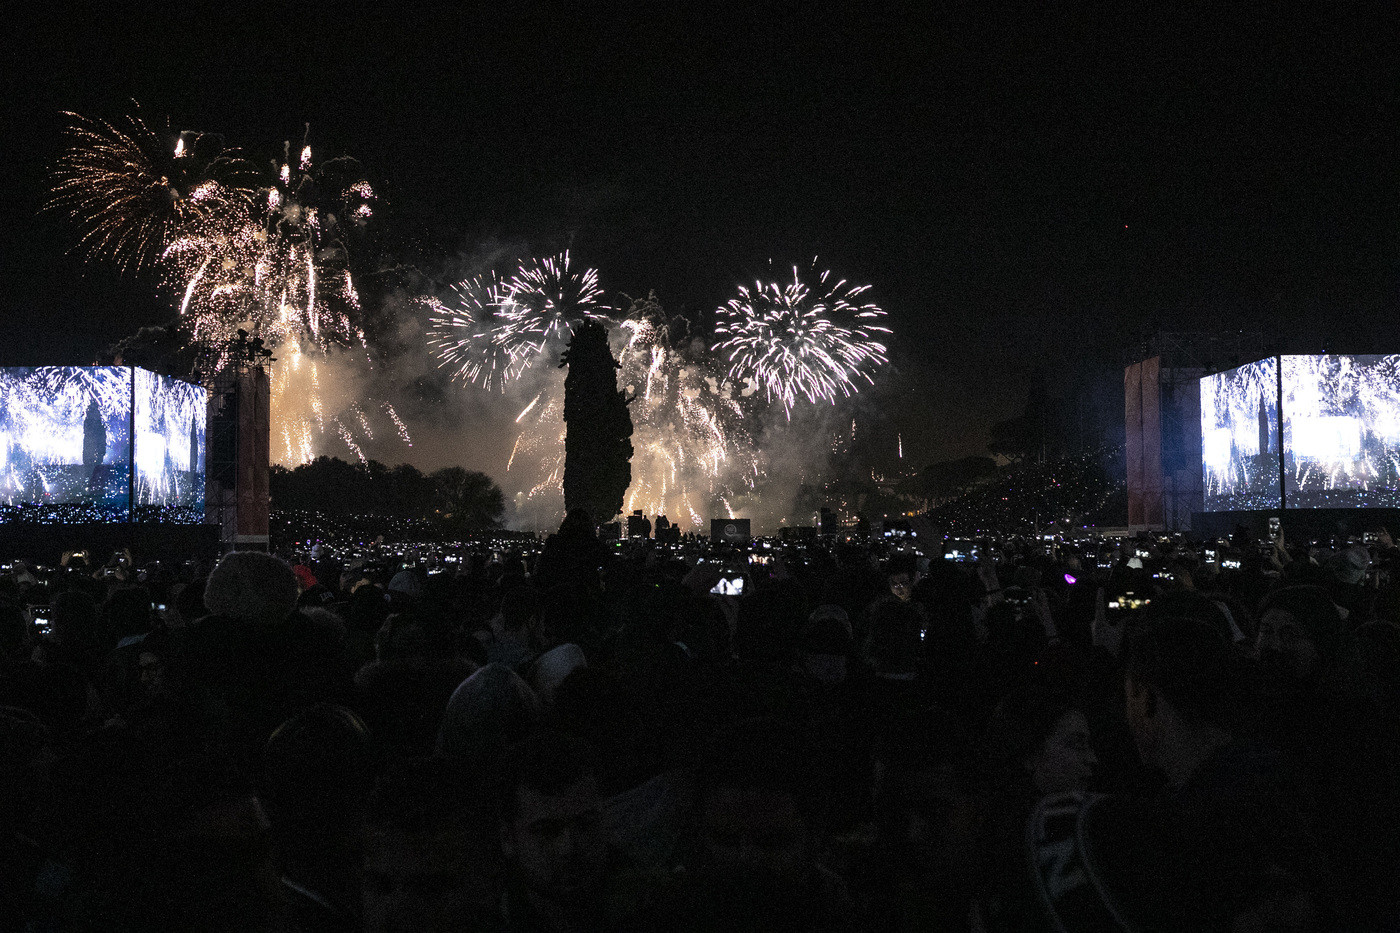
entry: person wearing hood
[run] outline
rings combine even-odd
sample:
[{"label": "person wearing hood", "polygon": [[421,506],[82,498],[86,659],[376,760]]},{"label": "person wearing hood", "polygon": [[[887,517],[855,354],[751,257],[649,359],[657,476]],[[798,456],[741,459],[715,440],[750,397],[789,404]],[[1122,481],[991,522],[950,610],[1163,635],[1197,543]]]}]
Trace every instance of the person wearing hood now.
[{"label": "person wearing hood", "polygon": [[1316,586],[1294,586],[1281,589],[1270,595],[1262,604],[1255,652],[1266,674],[1278,677],[1294,689],[1310,689],[1337,661],[1347,637],[1343,617],[1327,590]]}]

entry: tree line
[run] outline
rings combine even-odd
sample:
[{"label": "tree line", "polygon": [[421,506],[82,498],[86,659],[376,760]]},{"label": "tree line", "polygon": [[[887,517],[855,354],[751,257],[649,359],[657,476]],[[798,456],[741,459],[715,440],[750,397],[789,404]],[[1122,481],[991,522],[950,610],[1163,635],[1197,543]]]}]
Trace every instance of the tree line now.
[{"label": "tree line", "polygon": [[270,474],[270,493],[272,509],[317,512],[330,516],[379,515],[428,521],[447,530],[467,533],[499,527],[506,506],[503,492],[487,474],[452,466],[426,474],[408,463],[391,467],[374,460],[356,465],[334,457],[322,456],[291,469],[274,464]]}]

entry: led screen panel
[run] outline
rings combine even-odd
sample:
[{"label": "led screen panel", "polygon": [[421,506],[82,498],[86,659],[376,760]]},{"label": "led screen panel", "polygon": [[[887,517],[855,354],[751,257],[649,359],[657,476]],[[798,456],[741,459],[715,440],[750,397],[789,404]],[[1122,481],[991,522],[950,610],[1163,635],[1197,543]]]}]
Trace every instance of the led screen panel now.
[{"label": "led screen panel", "polygon": [[135,372],[135,409],[134,418],[136,479],[134,488],[136,520],[184,523],[198,523],[204,520],[205,449],[207,406],[206,392],[202,387],[137,368]]},{"label": "led screen panel", "polygon": [[1286,503],[1289,508],[1335,508],[1400,507],[1400,355],[1316,355],[1282,357],[1284,441],[1283,448]]},{"label": "led screen panel", "polygon": [[41,367],[0,369],[0,519],[57,522],[124,521],[129,519],[130,442],[132,371],[129,367]]},{"label": "led screen panel", "polygon": [[1278,372],[1276,358],[1270,358],[1200,379],[1204,507],[1207,512],[1235,510],[1276,509],[1280,507],[1279,481]]}]

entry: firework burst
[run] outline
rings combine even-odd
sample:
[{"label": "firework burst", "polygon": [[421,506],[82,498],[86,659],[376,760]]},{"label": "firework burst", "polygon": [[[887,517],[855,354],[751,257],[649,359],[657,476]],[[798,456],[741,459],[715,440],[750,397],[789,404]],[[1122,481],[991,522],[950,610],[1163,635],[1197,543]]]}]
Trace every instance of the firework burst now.
[{"label": "firework burst", "polygon": [[[211,376],[231,364],[230,349],[240,329],[279,353],[272,374],[274,431],[286,441],[285,461],[303,462],[312,456],[312,435],[338,435],[350,451],[364,457],[348,422],[371,438],[367,417],[340,405],[334,412],[323,397],[316,359],[357,346],[366,351],[361,366],[370,366],[360,306],[349,263],[352,242],[372,216],[377,199],[358,162],[345,156],[319,164],[305,140],[294,158],[289,142],[264,174],[247,160],[225,152],[220,137],[187,132],[167,142],[133,116],[124,127],[73,115],[73,145],[57,164],[51,207],[66,210],[80,222],[85,248],[114,260],[124,270],[154,263],[178,305],[181,329],[198,352],[200,370]],[[407,434],[394,412],[395,427],[402,438]]]},{"label": "firework burst", "polygon": [[[348,266],[349,240],[361,224],[359,211],[373,202],[373,191],[359,175],[353,159],[335,159],[318,173],[309,146],[303,146],[300,159],[292,161],[287,152],[265,187],[247,203],[226,205],[211,216],[184,226],[160,255],[168,286],[180,297],[180,314],[195,343],[218,354],[240,328],[272,347],[295,341],[323,351],[354,344],[362,335],[355,321],[360,303]],[[220,357],[211,368],[219,369],[226,361]]]},{"label": "firework burst", "polygon": [[884,339],[891,331],[879,323],[886,313],[864,297],[870,286],[852,286],[844,280],[834,280],[829,271],[817,272],[814,259],[808,286],[794,265],[791,284],[756,282],[753,290],[740,285],[739,295],[718,310],[715,350],[727,353],[730,378],[761,388],[768,401],[780,403],[788,416],[799,398],[830,402],[858,391],[861,381],[873,382],[873,371],[888,361]]},{"label": "firework burst", "polygon": [[435,300],[428,301],[430,324],[429,344],[435,347],[442,367],[452,367],[455,377],[478,384],[485,390],[503,390],[528,362],[527,348],[532,346],[513,339],[511,325],[503,313],[504,284],[493,274],[487,272],[452,286],[455,298],[451,305]]},{"label": "firework burst", "polygon": [[607,320],[598,303],[601,293],[596,268],[577,272],[570,268],[570,254],[566,251],[553,257],[524,262],[504,285],[499,296],[503,324],[500,335],[515,356],[524,357],[536,355],[549,344],[566,342],[572,334],[574,326],[584,320]]},{"label": "firework burst", "polygon": [[52,196],[46,207],[68,213],[80,226],[79,248],[91,255],[110,260],[126,273],[153,264],[170,241],[192,226],[197,226],[250,199],[256,174],[250,163],[224,151],[219,137],[192,133],[183,134],[171,145],[134,114],[117,124],[67,112],[70,147],[60,158],[53,173]]},{"label": "firework burst", "polygon": [[[632,479],[624,500],[624,512],[641,509],[650,514],[664,514],[681,526],[700,531],[709,516],[730,513],[729,501],[752,492],[763,476],[764,464],[733,385],[683,317],[668,317],[653,297],[631,302],[621,321],[613,323],[610,339],[620,364],[619,386],[633,398],[629,409],[634,425]],[[520,474],[516,513],[548,526],[562,515],[560,484],[564,462],[563,379],[551,373],[543,389],[529,399],[515,420],[520,427],[508,466],[508,473]]]},{"label": "firework burst", "polygon": [[[363,411],[329,404],[318,364],[351,347],[368,348],[359,319],[361,306],[349,264],[352,242],[371,215],[376,196],[355,160],[343,157],[319,165],[305,143],[295,159],[288,143],[264,186],[248,204],[233,206],[175,239],[162,254],[169,286],[180,296],[180,315],[194,343],[204,351],[206,368],[215,372],[228,364],[227,349],[240,329],[280,352],[272,373],[274,432],[283,438],[282,461],[294,463],[310,459],[318,437],[336,437],[362,461],[361,442],[374,437]],[[371,364],[366,352],[360,366]]]},{"label": "firework burst", "polygon": [[453,297],[447,302],[429,299],[430,333],[428,343],[436,349],[441,366],[453,368],[455,377],[498,391],[553,349],[568,341],[577,323],[586,320],[608,321],[598,303],[602,294],[596,269],[572,270],[568,251],[555,256],[521,262],[507,280],[490,273],[476,276],[452,286]]}]

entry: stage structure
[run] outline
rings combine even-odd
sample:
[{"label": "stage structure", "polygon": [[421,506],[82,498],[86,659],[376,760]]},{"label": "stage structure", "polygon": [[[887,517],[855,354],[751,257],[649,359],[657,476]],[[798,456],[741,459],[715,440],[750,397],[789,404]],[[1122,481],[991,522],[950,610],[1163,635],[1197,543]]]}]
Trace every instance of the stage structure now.
[{"label": "stage structure", "polygon": [[230,345],[231,363],[217,373],[209,401],[210,446],[207,501],[208,520],[218,525],[221,545],[226,549],[267,549],[269,545],[270,385],[266,364],[272,357],[259,340],[242,332]]},{"label": "stage structure", "polygon": [[133,366],[66,367],[0,368],[0,520],[12,525],[133,523],[198,524],[205,520],[205,456],[207,405],[205,388]]},{"label": "stage structure", "polygon": [[1202,491],[1200,465],[1200,397],[1197,384],[1205,369],[1186,366],[1164,366],[1160,355],[1127,366],[1124,375],[1128,509],[1129,531],[1190,531],[1192,515],[1202,510]]}]

